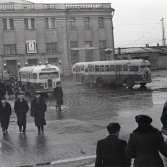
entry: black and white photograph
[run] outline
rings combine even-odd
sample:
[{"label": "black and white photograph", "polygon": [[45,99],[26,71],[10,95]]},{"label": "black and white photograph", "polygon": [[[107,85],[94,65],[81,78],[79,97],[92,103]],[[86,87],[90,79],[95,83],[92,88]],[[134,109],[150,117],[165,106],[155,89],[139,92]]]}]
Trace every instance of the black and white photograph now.
[{"label": "black and white photograph", "polygon": [[0,0],[0,130],[0,167],[128,167],[167,167],[167,39],[167,0],[93,0],[89,1],[73,0]]}]

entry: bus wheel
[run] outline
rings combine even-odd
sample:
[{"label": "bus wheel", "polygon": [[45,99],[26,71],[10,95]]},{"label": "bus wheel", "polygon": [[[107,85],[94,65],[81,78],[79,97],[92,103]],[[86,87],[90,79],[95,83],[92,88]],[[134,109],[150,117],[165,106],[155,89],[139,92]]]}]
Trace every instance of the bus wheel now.
[{"label": "bus wheel", "polygon": [[133,79],[128,78],[128,80],[127,78],[125,83],[127,88],[132,88],[134,86],[134,82]]},{"label": "bus wheel", "polygon": [[96,85],[99,87],[102,87],[104,84],[104,82],[102,78],[98,78],[96,81]]},{"label": "bus wheel", "polygon": [[84,83],[85,85],[85,80],[84,75],[81,80],[83,85]]},{"label": "bus wheel", "polygon": [[147,84],[145,83],[144,83],[139,84],[143,87]]}]

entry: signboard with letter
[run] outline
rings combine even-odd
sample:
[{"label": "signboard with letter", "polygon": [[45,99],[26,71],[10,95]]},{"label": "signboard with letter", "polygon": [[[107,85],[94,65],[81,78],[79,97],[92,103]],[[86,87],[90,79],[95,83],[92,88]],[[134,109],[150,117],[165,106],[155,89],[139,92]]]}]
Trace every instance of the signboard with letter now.
[{"label": "signboard with letter", "polygon": [[36,41],[34,40],[30,40],[32,41],[26,41],[26,45],[27,53],[37,53]]}]

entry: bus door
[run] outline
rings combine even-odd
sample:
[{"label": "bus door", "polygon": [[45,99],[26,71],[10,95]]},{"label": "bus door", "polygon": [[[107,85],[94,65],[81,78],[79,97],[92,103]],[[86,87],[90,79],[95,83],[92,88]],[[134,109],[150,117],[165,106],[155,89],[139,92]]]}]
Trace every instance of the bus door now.
[{"label": "bus door", "polygon": [[88,65],[88,73],[89,83],[92,84],[94,83],[94,74],[93,76],[94,70],[94,66],[92,65]]},{"label": "bus door", "polygon": [[122,65],[115,65],[115,69],[116,81],[117,84],[123,83],[122,82],[121,74],[122,70]]},{"label": "bus door", "polygon": [[81,81],[80,78],[80,68],[78,67],[75,68],[76,76],[76,82],[80,82]]}]

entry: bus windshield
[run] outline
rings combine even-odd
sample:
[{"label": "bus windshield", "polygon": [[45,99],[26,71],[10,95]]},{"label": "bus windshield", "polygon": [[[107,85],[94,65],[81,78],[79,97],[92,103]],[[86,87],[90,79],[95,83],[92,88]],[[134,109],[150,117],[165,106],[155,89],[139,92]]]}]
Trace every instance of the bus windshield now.
[{"label": "bus windshield", "polygon": [[47,73],[39,73],[39,79],[52,79],[60,77],[58,76],[58,72],[51,72]]}]

